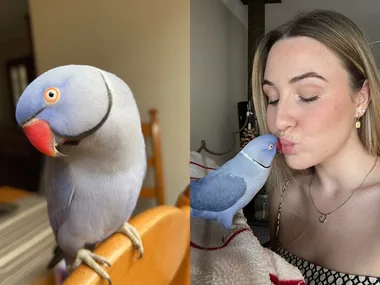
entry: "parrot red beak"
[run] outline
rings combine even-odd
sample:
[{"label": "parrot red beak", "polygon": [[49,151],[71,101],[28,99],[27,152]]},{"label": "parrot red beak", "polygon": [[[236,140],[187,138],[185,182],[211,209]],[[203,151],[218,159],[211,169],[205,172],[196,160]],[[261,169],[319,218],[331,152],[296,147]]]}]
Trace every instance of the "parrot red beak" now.
[{"label": "parrot red beak", "polygon": [[55,136],[50,127],[48,123],[42,120],[36,119],[32,119],[23,125],[23,129],[26,136],[34,147],[39,151],[44,154],[52,157],[63,156],[60,152],[57,151],[56,146],[57,144],[55,140]]}]

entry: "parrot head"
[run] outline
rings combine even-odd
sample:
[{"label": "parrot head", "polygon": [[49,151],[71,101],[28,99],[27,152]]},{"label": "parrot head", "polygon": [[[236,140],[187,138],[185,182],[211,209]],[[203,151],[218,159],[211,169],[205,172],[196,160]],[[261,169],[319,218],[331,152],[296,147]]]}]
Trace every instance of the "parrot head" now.
[{"label": "parrot head", "polygon": [[250,141],[243,149],[244,154],[261,165],[266,168],[270,167],[275,156],[277,152],[276,145],[278,141],[277,137],[271,134],[264,134],[257,137]]},{"label": "parrot head", "polygon": [[66,65],[51,69],[39,76],[29,84],[22,94],[17,103],[16,110],[16,118],[18,125],[22,127],[28,139],[35,148],[46,155],[51,156],[59,156],[63,155],[56,149],[62,144],[72,144],[77,145],[80,141],[93,133],[100,128],[107,118],[112,104],[110,92],[106,81],[101,70],[92,66],[80,65]]}]

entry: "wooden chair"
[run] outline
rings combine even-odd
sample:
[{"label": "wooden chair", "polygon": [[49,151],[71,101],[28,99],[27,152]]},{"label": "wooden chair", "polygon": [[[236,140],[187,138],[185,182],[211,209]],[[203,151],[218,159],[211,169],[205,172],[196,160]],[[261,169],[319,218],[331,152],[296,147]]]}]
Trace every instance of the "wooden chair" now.
[{"label": "wooden chair", "polygon": [[[190,285],[190,246],[188,246],[185,256],[185,257],[182,262],[172,283],[170,284],[175,285]],[[179,197],[177,200],[176,206],[185,210],[189,218],[189,228],[190,226],[190,185],[188,185],[188,186],[185,190]],[[189,245],[190,245],[190,236],[189,237]]]},{"label": "wooden chair", "polygon": [[[135,226],[142,235],[145,249],[145,256],[140,260],[135,260],[136,253],[133,251],[131,242],[127,238],[120,234],[115,234],[97,248],[95,252],[104,256],[112,263],[112,267],[107,270],[113,280],[113,285],[118,284],[148,284],[190,285],[190,191],[189,185],[182,194],[180,194],[177,200],[176,207],[164,206],[153,208],[131,219],[131,224]],[[86,265],[82,265],[65,281],[64,285],[82,284],[86,285],[101,284],[107,284],[106,280],[102,280],[93,272]],[[47,271],[44,275],[39,277],[29,285],[54,285],[55,283],[52,271]],[[0,196],[5,201],[11,201],[24,196],[28,193],[24,191],[15,191],[13,188],[12,191],[5,191],[6,195]],[[167,274],[165,281],[160,281],[163,274]],[[154,279],[154,283],[145,283]],[[148,277],[153,279],[139,279]],[[159,238],[156,239],[157,231]]]},{"label": "wooden chair", "polygon": [[154,168],[154,187],[147,187],[143,186],[140,194],[140,198],[155,198],[158,205],[164,205],[165,203],[164,181],[163,176],[163,166],[161,152],[161,145],[160,130],[159,123],[157,117],[157,109],[150,109],[150,122],[142,124],[142,129],[145,139],[151,139],[152,149],[152,156],[148,157],[148,168]]},{"label": "wooden chair", "polygon": [[190,206],[190,183],[186,188],[184,192],[180,194],[180,195],[177,200],[176,205],[177,207]]},{"label": "wooden chair", "polygon": [[[113,235],[108,239],[97,247],[94,252],[106,258],[113,265],[109,268],[105,267],[112,280],[113,285],[123,284],[134,285],[149,284],[160,285],[185,285],[190,284],[190,264],[189,260],[190,240],[190,210],[189,205],[184,205],[180,208],[172,206],[162,205],[148,210],[131,219],[130,222],[140,234],[144,245],[144,255],[141,259],[137,259],[138,254],[135,250],[130,240],[122,234],[118,233]],[[71,285],[75,284],[88,285],[93,285],[108,284],[108,281],[101,278],[100,276],[85,265],[81,265],[65,280],[64,285]]]}]

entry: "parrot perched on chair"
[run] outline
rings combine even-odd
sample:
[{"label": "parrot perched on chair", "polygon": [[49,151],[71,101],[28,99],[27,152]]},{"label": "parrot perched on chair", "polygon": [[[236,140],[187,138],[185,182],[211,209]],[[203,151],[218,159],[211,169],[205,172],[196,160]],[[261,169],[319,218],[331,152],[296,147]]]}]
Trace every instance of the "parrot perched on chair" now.
[{"label": "parrot perched on chair", "polygon": [[146,152],[139,111],[133,95],[127,84],[115,75],[95,67],[84,65],[66,65],[53,68],[42,74],[29,84],[20,97],[16,109],[16,120],[33,146],[47,157],[43,173],[43,185],[47,199],[49,220],[59,247],[64,253],[69,273],[83,262],[111,283],[109,275],[98,263],[110,265],[106,259],[91,252],[89,248],[95,244],[103,241],[115,232],[121,232],[128,236],[142,258],[143,248],[141,239],[135,228],[127,222],[135,208],[146,172],[147,163]]},{"label": "parrot perched on chair", "polygon": [[200,179],[190,182],[190,200],[191,216],[211,220],[218,220],[225,228],[230,229],[232,226],[233,218],[237,211],[241,209],[247,205],[264,185],[269,175],[272,162],[277,152],[277,145],[278,139],[274,135],[268,134],[264,134],[250,141],[236,156],[214,171]]}]

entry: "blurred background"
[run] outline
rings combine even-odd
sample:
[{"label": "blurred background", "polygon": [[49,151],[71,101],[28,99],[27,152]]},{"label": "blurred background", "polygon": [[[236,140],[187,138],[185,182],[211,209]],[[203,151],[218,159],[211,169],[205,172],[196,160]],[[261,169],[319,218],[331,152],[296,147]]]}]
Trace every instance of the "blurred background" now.
[{"label": "blurred background", "polygon": [[17,100],[28,83],[41,73],[56,66],[68,64],[84,64],[93,65],[116,74],[128,84],[134,93],[143,121],[149,122],[149,109],[156,108],[161,130],[161,141],[166,197],[167,203],[173,204],[180,193],[188,183],[188,169],[178,166],[188,164],[189,136],[189,62],[190,58],[189,19],[188,1],[167,0],[163,1],[117,1],[51,1],[1,0],[0,5],[0,159],[0,185],[7,185],[31,191],[39,191],[39,174],[43,161],[40,154],[36,152],[26,140],[16,125],[14,111]]},{"label": "blurred background", "polygon": [[[46,205],[38,199],[21,202],[20,197],[41,197],[27,194],[42,194],[40,178],[44,157],[32,147],[15,121],[15,104],[26,86],[37,76],[53,67],[69,64],[93,65],[115,74],[126,82],[134,94],[145,129],[152,133],[153,128],[159,132],[155,136],[147,139],[147,152],[154,156],[149,162],[150,167],[144,186],[146,190],[139,200],[134,215],[160,204],[174,205],[179,195],[185,190],[189,183],[190,115],[190,0],[164,0],[160,1],[144,0],[123,0],[103,1],[99,0],[65,1],[37,0],[1,0],[0,5],[0,202],[16,202],[18,210],[8,213],[8,205],[1,204],[0,210],[0,284],[13,284],[9,276],[24,273],[18,280],[24,280],[33,273],[30,262],[41,263],[40,270],[46,266],[55,245],[46,214]],[[23,255],[23,265],[11,258]],[[30,253],[31,248],[36,248],[39,243],[41,250]],[[27,255],[31,255],[29,262],[25,261]],[[36,240],[39,233],[41,238]]]}]

